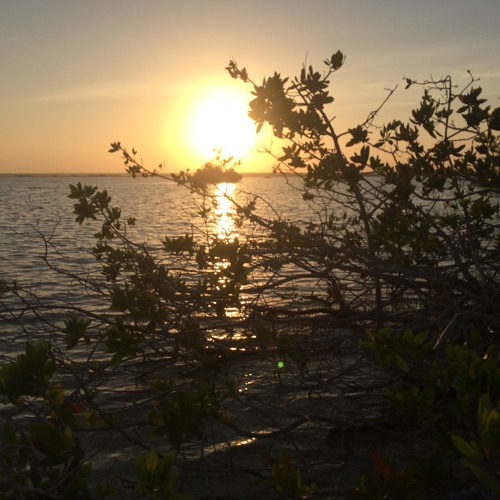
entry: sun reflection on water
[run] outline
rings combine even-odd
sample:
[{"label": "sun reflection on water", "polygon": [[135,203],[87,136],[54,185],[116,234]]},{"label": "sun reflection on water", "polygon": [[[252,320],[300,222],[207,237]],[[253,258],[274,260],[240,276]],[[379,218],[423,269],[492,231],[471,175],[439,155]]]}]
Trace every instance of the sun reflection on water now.
[{"label": "sun reflection on water", "polygon": [[234,218],[235,210],[230,198],[235,194],[236,184],[223,182],[216,185],[214,189],[214,194],[216,198],[216,209],[214,213],[215,234],[218,239],[225,241],[237,237]]},{"label": "sun reflection on water", "polygon": [[[215,208],[213,212],[212,227],[212,234],[214,238],[220,242],[230,244],[236,240],[239,236],[236,225],[235,218],[236,211],[232,199],[236,194],[236,184],[232,183],[223,182],[217,184],[214,188],[213,192],[215,204]],[[221,258],[215,265],[214,271],[218,274],[217,287],[223,297],[232,288],[231,279],[225,275],[224,270],[229,269],[230,263],[227,258]],[[217,302],[218,314],[228,317],[238,317],[240,314],[240,309],[225,298]]]}]

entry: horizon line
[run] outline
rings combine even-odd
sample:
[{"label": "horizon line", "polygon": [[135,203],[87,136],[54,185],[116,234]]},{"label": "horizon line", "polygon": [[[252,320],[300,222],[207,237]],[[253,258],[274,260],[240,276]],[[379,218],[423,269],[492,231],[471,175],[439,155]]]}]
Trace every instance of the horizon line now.
[{"label": "horizon line", "polygon": [[[58,176],[62,177],[89,176],[104,177],[129,176],[130,174],[126,172],[105,172],[101,173],[97,172],[31,172],[24,173],[8,172],[0,172],[0,176],[13,177],[34,177],[38,176],[43,177],[54,177]],[[277,176],[282,175],[281,173],[269,172],[238,172],[242,177],[249,176]],[[157,176],[174,174],[176,172],[163,172],[156,175],[151,175],[151,177]],[[141,177],[141,175],[137,175],[137,177]]]}]

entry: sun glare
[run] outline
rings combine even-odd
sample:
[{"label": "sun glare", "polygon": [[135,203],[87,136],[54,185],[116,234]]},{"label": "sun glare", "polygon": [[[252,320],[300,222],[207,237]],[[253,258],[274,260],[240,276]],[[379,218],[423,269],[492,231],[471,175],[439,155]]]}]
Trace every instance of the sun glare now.
[{"label": "sun glare", "polygon": [[223,157],[231,156],[237,159],[241,159],[251,151],[255,144],[256,138],[255,126],[252,121],[247,115],[248,105],[243,95],[233,91],[219,91],[202,98],[194,104],[189,129],[189,140],[192,146],[196,148],[201,156],[207,160],[213,157],[215,151],[220,150]]},{"label": "sun glare", "polygon": [[235,233],[236,229],[234,217],[234,206],[228,197],[234,196],[235,188],[235,184],[229,183],[221,183],[216,186],[215,190],[217,205],[217,209],[215,213],[216,231],[218,238],[222,240],[226,240],[231,237],[238,236]]}]

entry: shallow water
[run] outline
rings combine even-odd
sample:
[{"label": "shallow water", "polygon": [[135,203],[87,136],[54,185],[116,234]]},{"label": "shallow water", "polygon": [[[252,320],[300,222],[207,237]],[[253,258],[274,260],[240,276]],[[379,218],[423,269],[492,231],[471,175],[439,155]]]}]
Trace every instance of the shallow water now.
[{"label": "shallow water", "polygon": [[[92,236],[99,228],[99,223],[86,223],[80,225],[74,221],[73,208],[74,201],[68,198],[70,184],[82,183],[106,189],[112,198],[112,205],[122,208],[122,218],[136,217],[136,226],[129,229],[133,238],[151,245],[157,245],[159,240],[165,235],[172,237],[189,233],[201,224],[196,201],[186,189],[159,178],[141,178],[133,179],[123,176],[68,177],[62,176],[1,176],[0,182],[0,279],[16,279],[22,283],[43,284],[42,274],[45,270],[42,259],[44,252],[42,234],[73,262],[82,262],[85,257],[78,248],[88,248],[93,242]],[[280,177],[263,177],[244,177],[234,191],[235,198],[242,202],[253,193],[269,201],[277,212],[288,218],[305,219],[309,210],[297,192]],[[262,199],[258,204],[261,215],[271,215],[271,210]],[[215,215],[227,220],[227,211]],[[51,283],[56,288],[58,283]]]},{"label": "shallow water", "polygon": [[[79,225],[73,213],[74,200],[68,198],[70,184],[92,185],[107,190],[112,199],[111,205],[122,209],[122,218],[136,217],[136,225],[127,227],[128,235],[136,242],[143,243],[154,253],[161,248],[161,241],[165,236],[174,237],[188,233],[203,237],[208,233],[224,238],[256,236],[253,226],[236,227],[234,209],[223,195],[227,193],[241,203],[258,195],[257,208],[259,215],[274,218],[278,216],[306,222],[311,210],[302,199],[296,188],[298,179],[286,181],[283,177],[244,177],[239,184],[220,185],[213,190],[218,192],[219,205],[206,225],[198,214],[202,201],[189,193],[187,189],[161,178],[132,178],[125,176],[0,176],[0,280],[14,281],[36,294],[29,300],[36,301],[35,296],[48,304],[57,304],[52,313],[54,324],[68,318],[60,304],[68,303],[97,311],[108,307],[106,302],[84,291],[76,276],[91,273],[99,280],[99,268],[89,250],[95,243],[94,234],[100,230],[100,221],[92,221]],[[9,315],[0,303],[0,331],[3,340],[0,353],[12,352],[13,345],[6,346],[24,330],[42,332],[37,318],[25,313],[22,325],[9,319]],[[50,269],[44,259],[46,252],[54,269]],[[15,311],[19,312],[21,305],[17,304]]]}]

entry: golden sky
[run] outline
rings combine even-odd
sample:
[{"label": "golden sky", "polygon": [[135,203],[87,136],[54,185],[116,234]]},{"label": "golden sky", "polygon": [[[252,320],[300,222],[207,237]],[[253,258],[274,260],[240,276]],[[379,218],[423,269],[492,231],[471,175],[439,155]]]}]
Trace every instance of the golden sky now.
[{"label": "golden sky", "polygon": [[[249,87],[232,80],[224,69],[232,57],[258,82],[276,70],[282,74],[297,75],[305,61],[321,69],[322,61],[340,48],[347,56],[346,66],[334,76],[333,91],[336,100],[332,111],[341,126],[353,127],[385,98],[385,89],[401,83],[404,76],[420,79],[450,75],[465,83],[468,69],[480,79],[486,94],[497,105],[500,87],[500,1],[496,0],[349,0],[254,0],[250,1],[202,0],[3,0],[0,5],[0,173],[108,173],[124,171],[118,157],[107,152],[110,143],[116,141],[138,150],[146,166],[153,168],[164,161],[167,171],[199,167],[209,157],[211,141],[218,142],[216,132],[220,127],[225,137],[232,133],[236,143],[245,131],[244,118],[230,114],[251,98]],[[401,87],[385,111],[388,118],[404,118],[417,97]],[[244,154],[241,171],[271,170],[272,161],[261,153]],[[250,146],[244,140],[239,149]],[[222,128],[230,120],[232,128]]]}]

